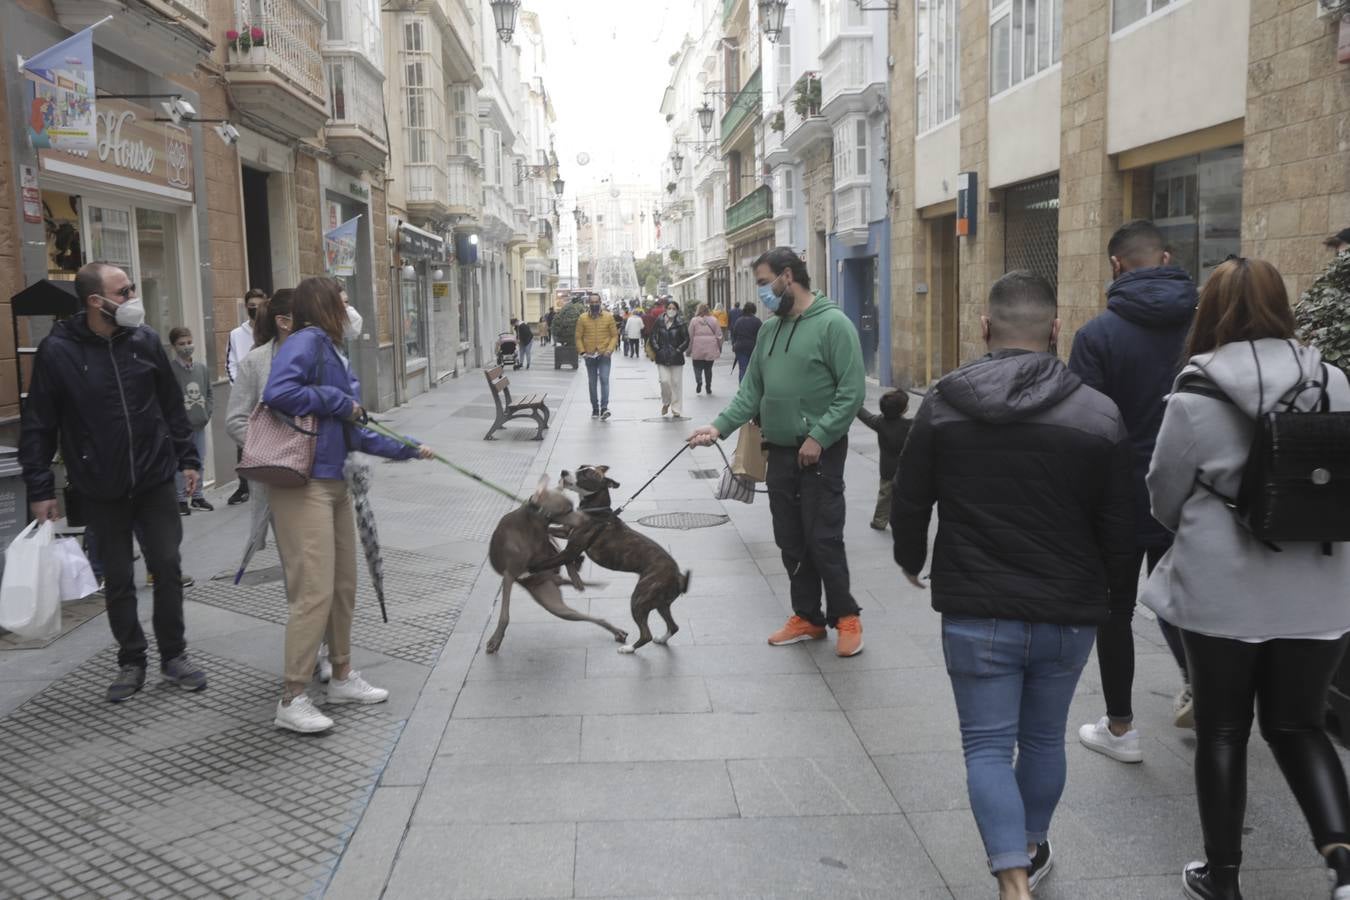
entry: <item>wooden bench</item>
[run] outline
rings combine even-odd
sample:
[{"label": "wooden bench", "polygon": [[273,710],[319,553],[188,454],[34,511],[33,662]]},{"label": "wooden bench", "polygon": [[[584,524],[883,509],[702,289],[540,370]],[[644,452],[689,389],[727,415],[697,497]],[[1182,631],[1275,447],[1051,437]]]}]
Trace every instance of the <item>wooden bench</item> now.
[{"label": "wooden bench", "polygon": [[509,386],[509,379],[503,375],[503,367],[498,366],[484,371],[496,410],[495,420],[485,436],[485,440],[494,440],[494,433],[512,419],[523,418],[531,418],[539,426],[533,440],[542,440],[544,430],[548,429],[550,412],[545,402],[546,394],[528,395],[513,401]]}]

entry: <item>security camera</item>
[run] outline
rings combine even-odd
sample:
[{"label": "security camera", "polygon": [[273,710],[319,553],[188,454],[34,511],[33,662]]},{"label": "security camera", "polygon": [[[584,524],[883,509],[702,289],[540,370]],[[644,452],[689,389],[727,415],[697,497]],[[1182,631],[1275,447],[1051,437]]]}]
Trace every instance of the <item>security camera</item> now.
[{"label": "security camera", "polygon": [[231,124],[227,122],[216,125],[214,130],[222,141],[228,146],[237,143],[240,137],[240,132]]},{"label": "security camera", "polygon": [[196,118],[197,114],[194,106],[180,97],[174,97],[169,100],[161,102],[160,107],[174,124],[181,124],[182,120]]}]

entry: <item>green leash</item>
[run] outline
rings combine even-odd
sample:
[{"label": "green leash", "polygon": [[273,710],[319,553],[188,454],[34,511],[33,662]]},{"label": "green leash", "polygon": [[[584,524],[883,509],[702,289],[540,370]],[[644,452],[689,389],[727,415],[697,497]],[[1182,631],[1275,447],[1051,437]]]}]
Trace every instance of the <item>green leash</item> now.
[{"label": "green leash", "polygon": [[[447,466],[456,472],[510,499],[518,504],[526,502],[514,494],[477,474],[458,465],[435,452],[431,458]],[[405,446],[420,450],[421,446],[390,429],[381,422],[367,414],[357,423],[375,431]]]}]

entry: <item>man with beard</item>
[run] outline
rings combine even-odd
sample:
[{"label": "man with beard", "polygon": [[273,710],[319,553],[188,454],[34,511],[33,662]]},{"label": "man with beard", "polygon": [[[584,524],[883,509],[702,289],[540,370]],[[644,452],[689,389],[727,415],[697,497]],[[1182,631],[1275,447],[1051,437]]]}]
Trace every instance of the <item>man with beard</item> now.
[{"label": "man with beard", "polygon": [[[848,448],[847,433],[865,395],[864,369],[858,332],[843,311],[823,294],[813,290],[805,264],[790,248],[778,247],[758,257],[753,268],[761,305],[775,316],[761,330],[736,397],[712,423],[695,430],[688,440],[695,446],[709,445],[757,418],[768,450],[767,484],[775,539],[789,577],[793,615],[767,642],[775,646],[825,638],[827,625],[838,629],[837,654],[848,658],[863,650],[859,609],[852,595],[843,537],[845,506],[843,473]],[[826,609],[820,609],[823,588]]]}]

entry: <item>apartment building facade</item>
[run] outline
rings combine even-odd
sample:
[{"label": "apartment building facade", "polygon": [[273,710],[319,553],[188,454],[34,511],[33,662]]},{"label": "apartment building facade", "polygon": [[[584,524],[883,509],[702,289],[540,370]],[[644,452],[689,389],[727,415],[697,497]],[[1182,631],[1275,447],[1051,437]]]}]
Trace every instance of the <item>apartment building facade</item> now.
[{"label": "apartment building facade", "polygon": [[[1281,268],[1293,298],[1323,269],[1321,238],[1350,221],[1350,68],[1337,61],[1337,21],[1315,0],[976,0],[918,0],[890,17],[892,70],[890,104],[892,363],[897,384],[923,385],[982,353],[979,320],[989,285],[1008,269],[1032,269],[1057,286],[1062,320],[1061,353],[1066,356],[1076,329],[1103,309],[1110,271],[1104,248],[1114,229],[1131,218],[1152,218],[1166,234],[1175,260],[1200,281],[1230,253],[1264,258]],[[958,214],[958,192],[964,188],[969,198]]]}]

